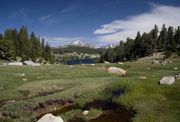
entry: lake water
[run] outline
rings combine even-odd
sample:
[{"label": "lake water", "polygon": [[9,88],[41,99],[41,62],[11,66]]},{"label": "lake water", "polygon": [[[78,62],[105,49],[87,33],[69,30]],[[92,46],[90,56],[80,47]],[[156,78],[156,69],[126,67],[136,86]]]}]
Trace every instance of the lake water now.
[{"label": "lake water", "polygon": [[72,65],[81,64],[92,64],[96,62],[92,59],[78,59],[76,60],[72,60],[64,62],[68,65]]}]

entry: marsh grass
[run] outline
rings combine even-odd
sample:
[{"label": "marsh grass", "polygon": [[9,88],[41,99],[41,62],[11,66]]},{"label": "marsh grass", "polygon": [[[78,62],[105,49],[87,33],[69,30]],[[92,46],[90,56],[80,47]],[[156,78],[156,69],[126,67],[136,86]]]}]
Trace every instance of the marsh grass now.
[{"label": "marsh grass", "polygon": [[[14,112],[20,116],[19,118],[15,119],[6,118],[6,120],[1,121],[9,121],[22,122],[35,121],[33,113],[25,111],[23,108],[23,105],[30,104],[37,104],[40,102],[51,99],[65,98],[69,98],[73,99],[79,108],[83,107],[86,103],[91,102],[97,99],[105,100],[111,96],[114,90],[119,89],[124,89],[125,93],[122,95],[114,97],[113,101],[120,105],[124,105],[127,109],[132,108],[136,111],[136,115],[132,120],[136,122],[176,122],[180,121],[180,80],[176,80],[175,84],[168,86],[164,86],[158,85],[158,81],[164,76],[169,75],[174,75],[180,73],[179,70],[175,70],[172,68],[177,67],[180,69],[180,57],[172,59],[173,63],[165,66],[159,65],[153,65],[150,61],[144,60],[133,62],[127,62],[122,65],[116,64],[96,64],[95,66],[85,65],[78,65],[71,67],[67,65],[55,65],[35,67],[21,66],[22,67],[8,66],[0,66],[0,100],[7,100],[20,99],[14,103],[8,104],[1,107],[0,111],[10,111]],[[120,67],[128,71],[127,77],[120,77],[116,75],[109,74],[105,71],[98,70],[99,67],[104,67],[107,69],[111,66],[115,66]],[[58,88],[63,86],[63,91],[58,92],[45,96],[35,97],[31,99],[21,100],[24,96],[29,95],[34,95],[39,92],[45,90],[50,90],[54,88]],[[81,114],[82,110],[78,109],[74,109],[70,111],[62,114],[61,114],[64,120],[66,120],[76,114]],[[16,74],[24,72],[25,76],[20,76]],[[140,76],[144,76],[148,79],[139,79]],[[99,113],[99,111],[92,110],[93,117],[95,112]],[[22,80],[23,78],[27,79],[26,81]],[[73,97],[78,95],[78,98]]]}]

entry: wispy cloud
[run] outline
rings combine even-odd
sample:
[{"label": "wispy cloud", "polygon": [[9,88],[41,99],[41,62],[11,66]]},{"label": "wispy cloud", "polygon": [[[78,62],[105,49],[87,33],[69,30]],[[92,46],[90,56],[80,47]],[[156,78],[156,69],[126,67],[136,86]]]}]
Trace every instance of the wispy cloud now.
[{"label": "wispy cloud", "polygon": [[68,6],[61,11],[61,13],[65,13],[70,12],[78,8],[78,5],[76,4],[72,4]]},{"label": "wispy cloud", "polygon": [[64,37],[47,37],[45,36],[43,37],[46,41],[47,42],[52,46],[57,47],[55,46],[67,45],[74,41],[79,40],[83,40],[83,38],[81,37],[74,37],[70,38]]},{"label": "wispy cloud", "polygon": [[56,21],[56,16],[55,18],[53,14],[47,14],[49,15],[42,16],[39,18],[39,22],[42,24],[47,25],[45,26],[49,26],[55,23],[56,23],[57,19]]},{"label": "wispy cloud", "polygon": [[116,20],[108,24],[103,25],[98,29],[94,31],[95,32],[93,33],[98,35],[96,39],[97,40],[103,42],[117,42],[121,40],[124,40],[128,37],[134,38],[136,35],[137,31],[143,32],[147,32],[151,30],[154,26],[155,24],[159,26],[160,27],[164,24],[168,25],[166,26],[171,26],[176,27],[180,25],[180,21],[179,23],[180,17],[180,6],[170,6],[164,5],[150,4],[151,5],[151,9],[150,12],[144,13],[137,15],[128,17],[125,21],[125,19]]}]

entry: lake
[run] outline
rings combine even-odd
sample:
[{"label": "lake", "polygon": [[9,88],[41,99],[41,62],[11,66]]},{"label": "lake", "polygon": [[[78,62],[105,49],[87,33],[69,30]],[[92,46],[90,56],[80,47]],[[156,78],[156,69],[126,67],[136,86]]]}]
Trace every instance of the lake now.
[{"label": "lake", "polygon": [[95,63],[94,59],[75,59],[77,60],[72,60],[64,62],[68,65],[72,65],[81,64],[91,64]]}]

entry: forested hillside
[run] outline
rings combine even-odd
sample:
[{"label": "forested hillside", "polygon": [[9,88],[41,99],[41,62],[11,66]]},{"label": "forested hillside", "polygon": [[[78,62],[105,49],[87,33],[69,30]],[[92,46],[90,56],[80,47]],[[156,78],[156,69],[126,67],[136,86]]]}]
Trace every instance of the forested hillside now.
[{"label": "forested hillside", "polygon": [[51,49],[48,43],[45,44],[45,42],[43,38],[42,40],[34,34],[34,32],[31,33],[29,37],[28,29],[24,26],[18,31],[15,29],[6,29],[4,33],[5,34],[0,34],[0,59],[11,60],[17,60],[22,61],[27,60],[31,60],[35,62],[40,62],[45,60],[46,61],[53,62],[54,59],[53,58],[51,51]]},{"label": "forested hillside", "polygon": [[119,45],[114,48],[109,48],[101,57],[101,62],[105,61],[114,62],[122,61],[135,60],[142,57],[146,56],[151,55],[156,52],[166,52],[167,55],[169,55],[174,52],[176,52],[179,56],[180,50],[180,26],[175,29],[174,28],[170,26],[171,27],[166,28],[165,23],[162,27],[161,31],[160,32],[157,25],[153,26],[155,27],[148,33],[143,33],[141,36],[140,32],[137,32],[137,35],[135,39],[126,38],[128,39],[125,41],[120,41]]},{"label": "forested hillside", "polygon": [[53,52],[56,54],[71,53],[75,52],[80,54],[80,53],[95,54],[101,54],[106,51],[104,50],[106,49],[101,48],[97,48],[97,49],[84,46],[74,46],[70,45],[65,47],[52,48]]}]

